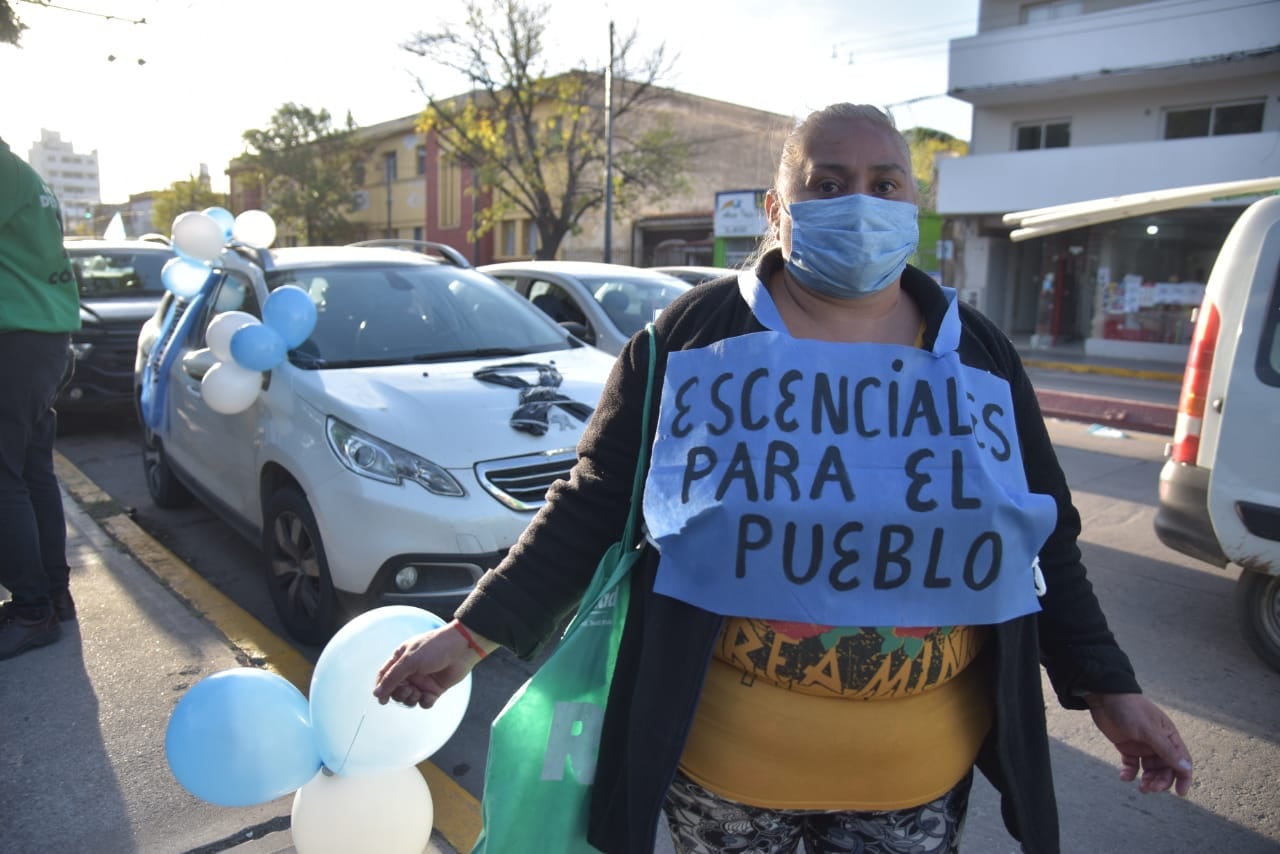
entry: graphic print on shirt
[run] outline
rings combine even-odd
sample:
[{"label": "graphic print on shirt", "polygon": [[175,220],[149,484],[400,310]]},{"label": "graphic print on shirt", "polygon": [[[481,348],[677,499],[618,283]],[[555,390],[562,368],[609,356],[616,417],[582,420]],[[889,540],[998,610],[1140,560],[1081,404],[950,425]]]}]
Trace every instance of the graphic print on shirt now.
[{"label": "graphic print on shirt", "polygon": [[913,695],[951,680],[975,659],[981,649],[987,632],[986,627],[836,627],[792,622],[740,618],[728,620],[713,653],[715,658],[743,672],[745,680],[761,680],[785,689],[811,695],[865,700],[899,698]]}]

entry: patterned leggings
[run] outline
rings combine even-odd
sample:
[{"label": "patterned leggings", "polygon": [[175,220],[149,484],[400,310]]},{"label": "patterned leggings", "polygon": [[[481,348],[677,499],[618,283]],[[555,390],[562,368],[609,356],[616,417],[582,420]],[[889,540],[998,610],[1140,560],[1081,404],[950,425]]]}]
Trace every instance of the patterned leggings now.
[{"label": "patterned leggings", "polygon": [[802,840],[807,854],[956,854],[966,813],[972,781],[972,771],[951,790],[930,803],[906,809],[883,812],[779,810],[752,807],[721,798],[679,773],[670,788],[664,808],[677,854],[793,854]]}]

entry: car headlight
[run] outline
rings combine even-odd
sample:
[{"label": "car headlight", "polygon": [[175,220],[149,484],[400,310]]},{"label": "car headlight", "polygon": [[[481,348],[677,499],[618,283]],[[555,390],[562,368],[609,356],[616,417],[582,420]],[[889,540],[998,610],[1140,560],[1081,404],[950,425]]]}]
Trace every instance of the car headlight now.
[{"label": "car headlight", "polygon": [[326,422],[326,431],[330,447],[343,465],[356,474],[386,483],[399,484],[406,480],[415,482],[434,494],[455,497],[465,496],[465,489],[446,469],[428,460],[353,427],[338,419],[329,416]]}]

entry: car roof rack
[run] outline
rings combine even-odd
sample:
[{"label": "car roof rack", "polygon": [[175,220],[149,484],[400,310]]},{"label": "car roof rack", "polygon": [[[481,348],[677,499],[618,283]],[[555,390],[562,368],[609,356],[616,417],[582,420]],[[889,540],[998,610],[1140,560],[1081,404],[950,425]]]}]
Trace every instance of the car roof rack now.
[{"label": "car roof rack", "polygon": [[471,264],[461,253],[449,245],[437,242],[400,238],[381,238],[355,242],[346,245],[357,247],[378,247],[395,248],[418,252],[422,254],[439,256],[454,266],[465,268],[471,268]]}]

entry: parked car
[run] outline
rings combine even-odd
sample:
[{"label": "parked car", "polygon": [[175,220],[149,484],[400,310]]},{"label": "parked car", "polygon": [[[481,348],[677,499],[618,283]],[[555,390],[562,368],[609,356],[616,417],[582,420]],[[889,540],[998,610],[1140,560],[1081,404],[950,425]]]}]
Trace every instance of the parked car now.
[{"label": "parked car", "polygon": [[497,263],[480,267],[481,271],[499,280],[579,338],[615,357],[631,337],[690,286],[680,279],[644,268],[592,262],[556,261],[526,261]]},{"label": "parked car", "polygon": [[72,335],[72,347],[75,357],[74,375],[59,396],[56,406],[60,412],[94,412],[129,406],[133,398],[134,355],[140,328],[155,312],[166,290],[161,279],[161,269],[175,254],[164,239],[157,236],[153,239],[111,240],[69,238],[64,241],[79,286],[82,328]]},{"label": "parked car", "polygon": [[656,266],[648,269],[674,276],[692,285],[696,285],[727,276],[738,276],[740,269],[705,266]]},{"label": "parked car", "polygon": [[1280,455],[1276,444],[1280,423],[1280,197],[1274,196],[1252,204],[1240,217],[1221,248],[1199,307],[1184,379],[1174,437],[1159,478],[1159,507],[1154,524],[1160,541],[1179,552],[1219,566],[1234,564],[1241,568],[1236,590],[1236,608],[1243,634],[1252,649],[1272,668],[1280,671]]},{"label": "parked car", "polygon": [[[552,482],[568,474],[585,421],[598,399],[614,360],[579,341],[447,247],[425,252],[359,245],[224,251],[198,304],[168,300],[164,312],[197,312],[186,323],[157,317],[139,339],[139,359],[167,385],[151,387],[150,398],[165,402],[146,418],[144,465],[150,495],[160,507],[177,506],[195,495],[264,550],[264,574],[277,612],[288,633],[303,643],[322,644],[339,625],[346,610],[384,604],[414,604],[448,616],[484,571],[496,564],[524,530]],[[235,309],[259,317],[270,292],[288,284],[304,289],[318,308],[314,331],[263,377],[262,391],[249,408],[235,415],[218,414],[202,398],[201,380],[217,361],[206,345],[206,330],[223,311]]]}]

